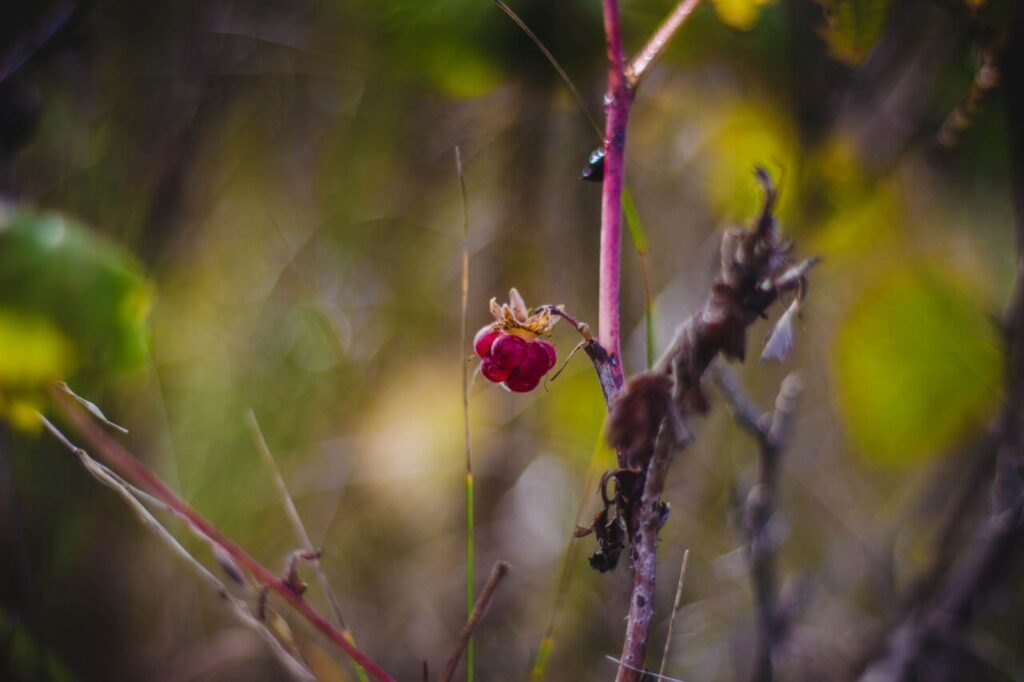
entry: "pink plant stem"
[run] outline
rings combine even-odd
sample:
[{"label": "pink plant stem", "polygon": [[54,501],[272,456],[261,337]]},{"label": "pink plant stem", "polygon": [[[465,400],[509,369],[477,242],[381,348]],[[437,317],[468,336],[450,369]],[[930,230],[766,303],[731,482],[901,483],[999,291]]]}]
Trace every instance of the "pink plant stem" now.
[{"label": "pink plant stem", "polygon": [[659,27],[641,50],[633,59],[628,68],[627,75],[631,86],[635,88],[649,67],[658,56],[662,54],[688,17],[689,17],[699,4],[701,0],[683,0],[676,5],[673,11]]},{"label": "pink plant stem", "polygon": [[613,359],[617,382],[621,387],[623,374],[621,359],[620,294],[622,211],[622,195],[624,175],[626,132],[633,95],[625,74],[625,65],[617,0],[602,0],[609,66],[608,91],[606,97],[606,122],[604,146],[605,151],[600,248],[598,340]]},{"label": "pink plant stem", "polygon": [[258,583],[277,594],[378,682],[394,682],[392,677],[370,658],[358,649],[337,629],[311,606],[284,580],[265,567],[233,541],[228,538],[183,500],[158,477],[101,428],[63,392],[53,391],[51,396],[73,428],[91,447],[96,457],[135,486],[157,498],[199,533],[217,546],[254,577]]}]

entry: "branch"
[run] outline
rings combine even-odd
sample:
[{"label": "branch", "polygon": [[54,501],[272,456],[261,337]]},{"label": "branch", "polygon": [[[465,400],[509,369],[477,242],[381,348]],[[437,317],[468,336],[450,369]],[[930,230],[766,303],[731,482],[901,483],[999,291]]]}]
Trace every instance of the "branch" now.
[{"label": "branch", "polygon": [[[629,467],[616,473],[617,490],[614,499],[616,524],[625,525],[634,561],[634,584],[618,682],[635,682],[640,679],[634,668],[643,669],[654,593],[657,534],[669,510],[660,499],[671,454],[689,440],[681,419],[688,414],[705,412],[708,408],[702,385],[705,372],[719,354],[731,359],[744,359],[747,328],[781,296],[792,292],[797,310],[807,288],[806,276],[813,260],[793,265],[789,261],[790,244],[780,238],[772,211],[777,194],[764,171],[757,171],[765,189],[764,207],[750,229],[731,230],[724,235],[721,250],[721,270],[703,307],[680,327],[671,345],[652,370],[633,377],[615,399],[609,423],[609,440]],[[596,517],[593,530],[603,539],[598,522],[607,519],[607,509]],[[614,566],[614,562],[599,563],[602,568]]]},{"label": "branch", "polygon": [[655,590],[657,534],[667,518],[668,506],[660,500],[663,491],[671,455],[684,444],[675,440],[671,434],[672,429],[665,423],[659,433],[656,446],[647,471],[635,534],[631,536],[635,553],[633,586],[625,638],[616,682],[641,682],[649,630],[653,614],[653,605]]},{"label": "branch", "polygon": [[473,608],[471,613],[463,629],[455,648],[448,661],[445,669],[440,678],[440,682],[449,682],[454,677],[459,661],[471,638],[474,630],[486,613],[493,598],[495,592],[501,581],[507,574],[510,567],[508,563],[503,561],[497,561],[492,570],[490,576]]},{"label": "branch", "polygon": [[103,485],[113,490],[126,502],[144,526],[151,530],[168,548],[211,585],[215,593],[224,600],[231,611],[242,624],[250,628],[263,640],[293,678],[303,680],[315,680],[314,675],[298,657],[289,652],[261,621],[255,617],[247,605],[230,593],[224,583],[211,572],[180,543],[139,500],[131,486],[110,470],[90,457],[86,451],[76,446],[52,423],[40,414],[39,418],[46,430],[59,442],[77,457],[87,472]]},{"label": "branch", "polygon": [[751,577],[758,615],[757,624],[758,636],[755,663],[751,676],[753,682],[770,682],[773,678],[773,655],[788,627],[778,605],[777,582],[777,564],[771,522],[776,510],[779,464],[790,430],[796,400],[802,389],[799,379],[792,374],[782,381],[773,413],[759,417],[756,408],[736,377],[722,366],[713,369],[713,378],[741,427],[753,435],[759,446],[759,462],[757,482],[749,491],[744,512],[742,529],[746,538],[748,556],[751,566]]},{"label": "branch", "polygon": [[634,58],[627,69],[627,78],[631,88],[635,90],[653,62],[663,53],[684,23],[700,3],[700,0],[681,0],[670,14],[658,28],[645,45]]},{"label": "branch", "polygon": [[221,552],[251,574],[259,584],[283,598],[289,605],[375,679],[381,682],[392,682],[393,678],[375,662],[349,642],[342,633],[310,605],[284,580],[265,567],[233,541],[225,536],[174,492],[158,477],[92,421],[71,397],[59,391],[50,391],[52,400],[77,433],[88,442],[101,461],[118,473],[129,483],[153,496],[188,524],[192,530],[215,546]]}]

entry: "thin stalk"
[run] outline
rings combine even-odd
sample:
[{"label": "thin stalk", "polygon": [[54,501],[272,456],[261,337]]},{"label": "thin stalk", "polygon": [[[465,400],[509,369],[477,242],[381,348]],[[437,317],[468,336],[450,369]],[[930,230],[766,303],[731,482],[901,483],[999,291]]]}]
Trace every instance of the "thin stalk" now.
[{"label": "thin stalk", "polygon": [[[469,233],[468,204],[460,148],[455,146],[456,167],[461,193],[463,209],[461,292],[461,330],[460,351],[462,370],[462,393],[466,480],[466,573],[467,617],[472,616],[474,597],[474,537],[475,533],[474,512],[474,491],[472,467],[470,423],[469,418],[469,366],[465,358],[469,352],[468,345]],[[467,681],[472,682],[474,675],[474,654],[472,637],[467,642],[466,656],[467,662]]]},{"label": "thin stalk", "polygon": [[62,392],[54,390],[50,394],[53,402],[78,434],[87,442],[100,460],[131,484],[151,494],[189,525],[192,530],[214,545],[254,578],[260,584],[276,594],[343,652],[380,682],[392,682],[393,678],[377,663],[349,642],[340,631],[298,594],[289,583],[264,566],[245,550],[218,530],[213,524],[191,507],[153,472],[132,455],[126,448],[96,425],[74,399]]},{"label": "thin stalk", "polygon": [[501,0],[494,0],[498,6],[530,39],[541,52],[554,69],[568,90],[581,111],[594,129],[599,138],[602,132],[600,127],[587,107],[581,94],[570,77],[552,53],[520,17],[505,3]]},{"label": "thin stalk", "polygon": [[689,549],[686,549],[683,556],[677,587],[662,656],[658,674],[659,678],[663,678],[673,638],[674,625],[681,600],[687,567],[689,554]]},{"label": "thin stalk", "polygon": [[[330,606],[336,622],[343,635],[354,645],[355,641],[342,613],[340,604],[321,565],[320,559],[316,556],[316,550],[300,516],[281,473],[263,435],[253,410],[249,409],[246,416],[247,422],[256,447],[270,473],[292,527],[303,547],[314,557],[311,562],[322,591]],[[366,672],[356,664],[356,674],[361,682],[368,682]]]}]

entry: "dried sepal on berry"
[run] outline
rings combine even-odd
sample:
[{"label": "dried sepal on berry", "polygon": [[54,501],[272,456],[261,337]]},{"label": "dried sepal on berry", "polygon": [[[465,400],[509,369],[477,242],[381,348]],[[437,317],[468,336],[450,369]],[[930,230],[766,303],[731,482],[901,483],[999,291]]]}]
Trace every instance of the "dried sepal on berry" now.
[{"label": "dried sepal on berry", "polygon": [[535,335],[548,335],[559,318],[551,313],[551,306],[542,306],[531,313],[517,289],[513,288],[509,290],[509,302],[499,304],[496,298],[492,298],[490,302],[490,310],[496,321],[498,329],[508,332],[518,330]]}]

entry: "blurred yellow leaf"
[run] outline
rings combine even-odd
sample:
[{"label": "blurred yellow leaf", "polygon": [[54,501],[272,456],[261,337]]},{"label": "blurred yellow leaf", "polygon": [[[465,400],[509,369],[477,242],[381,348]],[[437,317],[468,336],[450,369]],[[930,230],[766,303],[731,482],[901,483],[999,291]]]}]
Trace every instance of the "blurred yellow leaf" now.
[{"label": "blurred yellow leaf", "polygon": [[52,325],[40,317],[16,313],[0,309],[0,391],[5,387],[33,387],[65,376],[72,367],[72,350],[65,337]]},{"label": "blurred yellow leaf", "polygon": [[710,163],[709,190],[712,207],[719,216],[735,221],[746,222],[755,214],[763,198],[763,191],[753,172],[755,166],[764,166],[781,187],[779,212],[784,218],[794,193],[786,191],[786,176],[797,177],[797,145],[795,136],[784,118],[769,107],[742,103],[729,106],[714,118],[719,122],[710,137],[706,155]]},{"label": "blurred yellow leaf", "polygon": [[911,464],[937,454],[985,423],[999,401],[1003,357],[997,328],[968,288],[937,267],[894,270],[864,291],[841,322],[833,354],[833,368],[839,406],[848,434],[866,461],[879,464]]},{"label": "blurred yellow leaf", "polygon": [[750,30],[755,26],[760,15],[762,7],[768,4],[772,0],[714,0],[714,8],[719,19],[725,24],[731,28],[739,30]]},{"label": "blurred yellow leaf", "polygon": [[36,431],[41,427],[36,413],[41,407],[40,391],[46,384],[66,375],[71,369],[74,363],[71,346],[62,334],[44,319],[0,309],[0,418],[8,422],[13,428],[23,431]]}]

